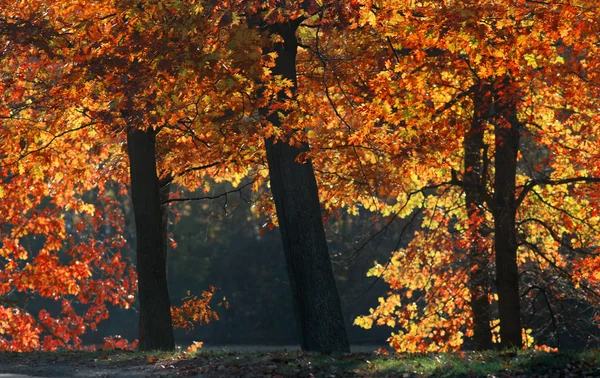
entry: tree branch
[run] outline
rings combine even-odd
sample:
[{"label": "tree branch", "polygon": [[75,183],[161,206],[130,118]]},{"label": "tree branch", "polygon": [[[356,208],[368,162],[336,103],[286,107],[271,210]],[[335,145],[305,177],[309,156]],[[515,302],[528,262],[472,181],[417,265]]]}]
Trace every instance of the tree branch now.
[{"label": "tree branch", "polygon": [[230,194],[236,193],[240,193],[245,188],[254,184],[255,180],[253,180],[235,189],[228,191],[226,191],[220,194],[212,196],[184,197],[186,198],[171,198],[165,201],[160,204],[163,205],[175,202],[199,201],[208,200],[212,200],[224,197],[226,197]]},{"label": "tree branch", "polygon": [[567,184],[583,182],[588,183],[600,183],[600,177],[581,176],[579,177],[575,177],[555,180],[547,179],[536,179],[532,180],[525,184],[519,187],[523,188],[523,189],[517,198],[516,203],[517,209],[523,201],[527,195],[535,186],[542,185],[563,185]]},{"label": "tree branch", "polygon": [[211,163],[201,166],[189,167],[178,173],[174,175],[171,174],[166,177],[162,180],[161,179],[160,186],[161,188],[167,185],[172,183],[172,182],[175,178],[180,177],[190,172],[203,170],[214,167],[222,163],[218,161],[216,162]]}]

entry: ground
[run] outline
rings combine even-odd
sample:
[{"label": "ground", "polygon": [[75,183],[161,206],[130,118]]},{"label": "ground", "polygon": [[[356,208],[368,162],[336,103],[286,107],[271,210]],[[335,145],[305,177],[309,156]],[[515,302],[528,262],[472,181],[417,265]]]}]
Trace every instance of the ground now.
[{"label": "ground", "polygon": [[272,351],[233,351],[225,349],[217,350],[212,349],[191,355],[186,353],[143,353],[124,351],[37,353],[0,353],[0,378],[51,377],[100,377],[107,378],[154,377],[337,377],[518,377],[600,377],[600,351],[591,351],[567,353],[515,352],[478,353],[474,352],[413,355],[380,355],[365,352],[335,355],[323,355],[284,350]]}]

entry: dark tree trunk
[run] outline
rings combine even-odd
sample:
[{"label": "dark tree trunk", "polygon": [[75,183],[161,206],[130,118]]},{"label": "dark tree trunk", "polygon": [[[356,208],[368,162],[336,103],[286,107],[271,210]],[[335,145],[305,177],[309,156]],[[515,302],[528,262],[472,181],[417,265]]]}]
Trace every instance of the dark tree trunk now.
[{"label": "dark tree trunk", "polygon": [[465,203],[468,216],[469,228],[468,233],[470,240],[469,258],[470,270],[469,286],[471,297],[471,304],[475,347],[479,350],[485,350],[492,349],[492,335],[490,327],[491,313],[491,307],[489,302],[490,286],[489,258],[487,248],[482,241],[486,226],[481,220],[484,216],[484,198],[483,194],[486,189],[484,168],[487,157],[484,153],[484,131],[486,119],[491,102],[491,95],[489,86],[483,86],[474,92],[474,111],[471,126],[466,132],[464,144],[465,163],[464,181]]},{"label": "dark tree trunk", "polygon": [[[349,352],[349,345],[344,324],[340,298],[337,290],[323,225],[316,181],[311,161],[301,163],[297,162],[298,155],[309,149],[305,142],[302,147],[290,146],[288,142],[275,143],[271,138],[266,140],[266,151],[269,168],[271,189],[276,207],[291,289],[297,326],[300,336],[302,350],[322,352]],[[272,31],[280,35],[284,42],[275,44],[273,49],[278,55],[273,73],[284,77],[296,84],[296,60],[297,42],[295,33],[297,27],[291,23],[272,25]],[[277,114],[268,115],[268,109],[262,109],[261,113],[275,126],[280,126],[280,121]],[[279,98],[284,100],[284,94],[280,93]]]},{"label": "dark tree trunk", "polygon": [[166,270],[167,265],[163,221],[163,215],[161,211],[161,196],[156,168],[155,147],[155,131],[151,130],[144,131],[129,128],[127,135],[128,152],[130,163],[131,192],[136,228],[136,245],[138,284],[138,296],[140,304],[139,333],[139,350],[174,350],[174,343]]},{"label": "dark tree trunk", "polygon": [[517,156],[519,148],[520,126],[517,116],[516,99],[517,95],[511,92],[511,85],[510,80],[506,79],[501,83],[495,103],[497,120],[495,126],[495,182],[494,186],[495,196],[495,243],[496,265],[496,280],[498,291],[498,298],[501,344],[501,348],[522,347],[522,341],[520,311],[519,280],[517,260],[517,233],[515,221],[516,215],[516,193],[515,189],[516,177]]},{"label": "dark tree trunk", "polygon": [[[169,241],[168,237],[169,211],[169,204],[165,202],[169,200],[170,192],[170,176],[163,182],[159,182],[160,186],[160,192],[161,214],[161,231],[163,250],[166,262],[168,262],[168,251]],[[168,265],[164,268],[168,271]]]}]

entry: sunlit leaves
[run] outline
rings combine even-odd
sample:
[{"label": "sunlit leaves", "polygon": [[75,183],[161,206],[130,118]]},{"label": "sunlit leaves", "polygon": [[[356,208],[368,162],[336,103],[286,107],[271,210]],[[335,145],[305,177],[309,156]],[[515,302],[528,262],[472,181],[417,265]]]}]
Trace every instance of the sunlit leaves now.
[{"label": "sunlit leaves", "polygon": [[[498,90],[497,96],[517,98],[519,117],[525,124],[517,181],[521,190],[538,178],[588,177],[597,171],[597,96],[591,88],[598,88],[598,82],[590,83],[581,67],[590,60],[594,38],[587,34],[591,30],[598,30],[597,7],[578,2],[562,4],[479,2],[475,5],[462,2],[416,4],[387,1],[378,4],[376,25],[370,25],[386,38],[380,39],[390,53],[380,60],[379,76],[371,81],[370,107],[362,105],[368,138],[361,140],[362,146],[378,146],[378,160],[387,162],[375,169],[386,170],[390,154],[401,154],[394,169],[377,182],[391,192],[398,186],[410,193],[410,186],[423,187],[431,183],[449,181],[451,170],[461,172],[462,147],[460,142],[472,119],[471,96],[459,97],[476,83],[495,80],[502,75],[511,75],[517,86]],[[520,244],[518,259],[527,284],[556,286],[546,283],[560,276],[562,292],[558,296],[578,296],[568,282],[584,272],[591,272],[596,266],[592,259],[576,252],[597,249],[597,185],[588,182],[574,185],[536,185],[524,192],[517,216]],[[424,231],[417,233],[407,249],[395,252],[388,266],[376,265],[369,274],[380,276],[393,288],[389,298],[398,308],[413,308],[412,303],[425,313],[437,303],[438,278],[445,277],[445,271],[464,258],[469,245],[460,239],[465,231],[465,213],[458,210],[463,202],[460,191],[446,196],[438,192],[440,202],[413,203],[404,215],[419,207],[425,208]],[[399,331],[389,338],[398,351],[417,350],[421,341],[427,349],[432,341],[412,338],[411,328],[425,325],[396,322]],[[389,319],[410,319],[414,314],[391,313],[390,304],[384,301],[371,314],[356,320],[363,326],[389,324]],[[446,329],[457,334],[452,344],[458,347],[458,334],[470,336],[468,298],[463,306],[447,310],[446,317],[456,316],[461,326]],[[457,290],[468,283],[467,277],[456,274],[442,282]],[[494,140],[487,131],[484,140],[488,160],[493,154]],[[388,138],[378,143],[373,123],[387,131]],[[440,263],[434,250],[442,250],[452,260]],[[444,324],[444,319],[434,317],[437,313],[422,317],[436,324]],[[493,161],[488,162],[486,185],[491,185]],[[485,119],[488,123],[503,121],[495,114]],[[491,220],[492,204],[487,203],[488,224]],[[577,235],[571,242],[564,242],[567,235]],[[424,327],[418,337],[430,334]],[[493,197],[489,186],[481,189]],[[492,235],[480,235],[481,239],[491,240]],[[411,256],[400,263],[399,256]],[[348,94],[350,89],[338,85]],[[469,265],[464,261],[457,269]],[[402,203],[402,193],[396,198]],[[584,283],[591,286],[593,279]]]},{"label": "sunlit leaves", "polygon": [[[119,252],[126,242],[117,198],[125,193],[128,166],[124,155],[125,125],[157,130],[157,157],[161,179],[188,190],[209,189],[205,177],[239,186],[251,175],[253,189],[262,196],[254,211],[266,213],[269,228],[276,224],[273,205],[265,188],[268,177],[263,150],[264,137],[296,145],[307,142],[311,148],[298,158],[301,163],[311,162],[315,168],[325,215],[337,212],[354,216],[365,210],[387,217],[406,217],[422,211],[423,228],[405,249],[395,251],[389,265],[377,265],[369,274],[381,276],[393,290],[370,314],[357,320],[360,326],[384,325],[396,329],[389,342],[400,351],[456,350],[471,333],[466,250],[469,246],[463,192],[451,175],[462,171],[464,134],[473,117],[473,86],[510,75],[515,85],[495,92],[493,96],[517,99],[518,117],[525,127],[517,180],[522,198],[517,219],[520,236],[519,260],[526,280],[542,285],[557,274],[563,287],[597,289],[600,284],[596,254],[600,227],[598,185],[583,182],[563,185],[537,184],[534,180],[600,176],[598,113],[599,63],[597,6],[584,1],[550,2],[447,1],[307,1],[282,3],[273,1],[27,1],[2,6],[1,35],[0,217],[5,223],[1,227],[0,333],[19,336],[2,348],[16,350],[77,346],[79,334],[107,317],[107,303],[129,307],[136,281]],[[250,26],[258,18],[270,24],[299,20],[298,87],[294,98],[274,101],[281,90],[290,97],[292,82],[271,75],[276,55],[262,52],[280,37]],[[60,314],[43,313],[36,317],[15,307],[31,294],[61,301],[75,300],[91,306],[82,316],[65,303]],[[194,310],[204,322],[213,319],[206,297],[190,297],[185,309],[175,310],[178,325],[189,327]],[[261,121],[256,111],[263,107],[280,116],[281,127]],[[493,132],[485,131],[488,159],[494,154]],[[502,119],[494,113],[485,118],[486,129]],[[492,167],[481,191],[491,194]],[[485,221],[491,224],[492,205],[485,204]],[[125,346],[121,340],[108,340],[109,345]],[[481,235],[487,247],[493,234]]]},{"label": "sunlit leaves", "polygon": [[[189,332],[194,329],[195,325],[199,325],[206,324],[214,320],[219,320],[219,317],[216,311],[212,309],[210,302],[213,298],[216,289],[212,286],[207,290],[203,291],[201,297],[192,294],[188,291],[187,296],[183,299],[183,303],[180,307],[174,306],[171,307],[171,311],[173,320],[173,326],[177,328],[182,328]],[[228,304],[225,297],[224,299],[218,303],[218,306],[227,308]]]}]

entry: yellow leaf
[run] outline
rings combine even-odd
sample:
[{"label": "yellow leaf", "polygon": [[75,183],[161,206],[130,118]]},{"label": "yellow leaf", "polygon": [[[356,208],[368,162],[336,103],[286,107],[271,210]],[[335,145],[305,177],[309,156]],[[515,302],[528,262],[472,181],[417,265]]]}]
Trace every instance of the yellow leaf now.
[{"label": "yellow leaf", "polygon": [[45,178],[44,177],[43,171],[40,164],[35,164],[37,165],[34,165],[31,171],[31,173],[33,177],[36,181],[41,181]]},{"label": "yellow leaf", "polygon": [[369,25],[375,26],[376,24],[376,16],[374,12],[368,11],[370,12],[364,12],[361,16],[359,23],[360,26]]},{"label": "yellow leaf", "polygon": [[526,61],[528,66],[530,66],[534,68],[537,68],[538,66],[536,59],[536,57],[532,54],[526,54],[525,53],[524,58]]},{"label": "yellow leaf", "polygon": [[95,212],[95,208],[93,204],[82,204],[80,207],[80,209],[82,213],[86,213],[90,215],[93,215]]},{"label": "yellow leaf", "polygon": [[360,327],[365,329],[369,329],[372,327],[373,323],[373,319],[369,317],[359,316],[354,321],[354,325],[356,325]]},{"label": "yellow leaf", "polygon": [[68,293],[69,294],[73,295],[77,295],[79,292],[79,286],[75,284],[69,284],[67,289]]}]

